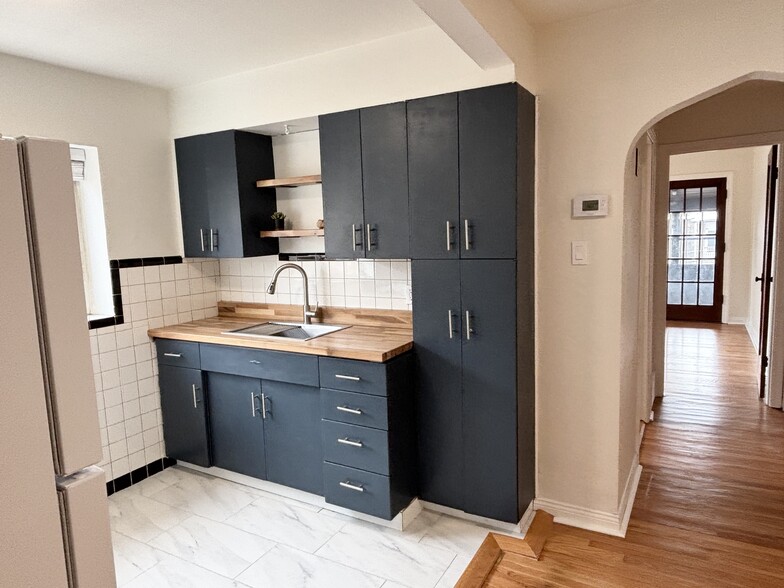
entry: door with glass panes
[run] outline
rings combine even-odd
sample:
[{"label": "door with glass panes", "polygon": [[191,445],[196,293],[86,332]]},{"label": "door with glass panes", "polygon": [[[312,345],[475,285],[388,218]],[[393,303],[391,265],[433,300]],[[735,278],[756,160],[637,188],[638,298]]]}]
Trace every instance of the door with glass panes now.
[{"label": "door with glass panes", "polygon": [[668,225],[667,296],[667,319],[712,322],[721,322],[723,297],[722,292],[724,245],[724,228],[726,193],[726,177],[692,180],[670,182]]}]

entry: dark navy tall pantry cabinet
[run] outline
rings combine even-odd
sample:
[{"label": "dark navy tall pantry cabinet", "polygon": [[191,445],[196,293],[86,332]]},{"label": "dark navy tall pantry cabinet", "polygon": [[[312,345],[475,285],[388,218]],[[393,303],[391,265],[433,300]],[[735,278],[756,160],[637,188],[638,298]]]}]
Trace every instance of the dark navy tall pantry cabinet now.
[{"label": "dark navy tall pantry cabinet", "polygon": [[505,84],[408,102],[408,141],[414,334],[418,381],[419,478],[421,499],[497,520],[518,523],[534,495],[534,321],[533,304],[534,264],[534,149],[535,101],[532,95],[516,84]]}]

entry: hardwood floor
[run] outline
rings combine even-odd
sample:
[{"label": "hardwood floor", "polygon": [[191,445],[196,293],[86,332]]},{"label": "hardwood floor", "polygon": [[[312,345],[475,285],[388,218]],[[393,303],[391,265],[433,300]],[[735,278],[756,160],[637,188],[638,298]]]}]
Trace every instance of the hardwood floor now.
[{"label": "hardwood floor", "polygon": [[749,586],[753,587],[784,586],[784,411],[766,408],[757,396],[757,357],[744,327],[670,322],[667,331],[667,371],[665,381],[665,398],[655,404],[656,420],[647,427],[641,453],[643,472],[626,539],[622,539],[558,525],[538,561],[510,553],[502,557],[484,585],[502,588],[517,586]]}]

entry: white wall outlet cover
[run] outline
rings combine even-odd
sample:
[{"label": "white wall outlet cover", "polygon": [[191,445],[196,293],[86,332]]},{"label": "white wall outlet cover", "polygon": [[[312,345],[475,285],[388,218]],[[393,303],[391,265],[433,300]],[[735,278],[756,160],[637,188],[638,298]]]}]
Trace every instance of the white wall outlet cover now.
[{"label": "white wall outlet cover", "polygon": [[573,198],[572,203],[572,218],[578,218],[607,217],[609,210],[609,195],[586,195]]}]

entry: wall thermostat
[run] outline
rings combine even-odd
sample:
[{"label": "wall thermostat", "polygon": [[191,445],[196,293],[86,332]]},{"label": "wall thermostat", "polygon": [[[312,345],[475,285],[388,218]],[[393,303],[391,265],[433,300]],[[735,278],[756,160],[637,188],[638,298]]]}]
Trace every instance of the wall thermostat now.
[{"label": "wall thermostat", "polygon": [[572,218],[593,217],[604,217],[608,215],[608,203],[609,197],[606,195],[589,195],[585,196],[579,196],[572,199]]}]

